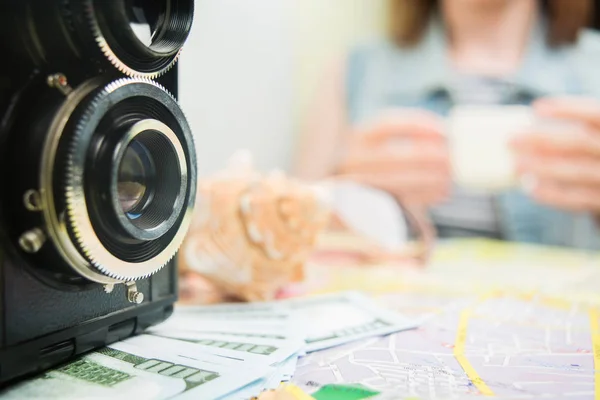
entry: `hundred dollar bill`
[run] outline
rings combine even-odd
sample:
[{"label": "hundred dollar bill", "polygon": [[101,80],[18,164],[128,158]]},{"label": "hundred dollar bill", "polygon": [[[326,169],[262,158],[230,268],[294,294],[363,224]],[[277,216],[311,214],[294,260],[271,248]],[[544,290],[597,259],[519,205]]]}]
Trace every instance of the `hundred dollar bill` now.
[{"label": "hundred dollar bill", "polygon": [[177,396],[177,399],[206,399],[222,397],[259,379],[270,372],[258,366],[254,369],[240,370],[233,370],[225,366],[196,361],[170,354],[161,338],[154,338],[153,347],[142,348],[132,344],[121,342],[99,350],[10,388],[4,392],[0,392],[1,399],[45,398],[67,399],[98,398],[125,399],[139,398],[156,400],[167,399]]},{"label": "hundred dollar bill", "polygon": [[243,327],[248,329],[272,331],[277,331],[282,329],[286,330],[295,325],[295,321],[290,315],[278,315],[273,318],[269,317],[263,317],[251,314],[246,316],[239,315],[235,316],[229,315],[197,315],[193,313],[180,312],[176,311],[168,320],[152,328],[152,331],[167,331],[175,329],[179,330],[183,328],[195,331],[211,331],[222,330],[226,331],[230,328]]},{"label": "hundred dollar bill", "polygon": [[246,400],[254,398],[264,391],[277,389],[283,383],[290,382],[298,357],[299,356],[295,355],[290,357],[277,365],[275,370],[268,376],[247,386],[227,395],[227,400]]},{"label": "hundred dollar bill", "polygon": [[234,315],[238,314],[242,315],[255,314],[262,314],[264,315],[285,313],[286,310],[281,308],[276,302],[256,302],[252,303],[227,303],[199,306],[177,306],[177,312],[183,313],[208,314],[217,314]]},{"label": "hundred dollar bill", "polygon": [[[222,365],[232,370],[241,371],[248,369],[262,368],[263,376],[273,373],[276,370],[274,366],[268,367],[270,357],[265,354],[263,355],[252,353],[202,345],[191,342],[168,338],[160,338],[164,346],[173,354],[190,359],[208,363]],[[157,338],[150,335],[142,335],[127,340],[141,347],[146,347],[152,344]]]},{"label": "hundred dollar bill", "polygon": [[296,369],[299,356],[297,353],[282,362],[279,366],[278,370],[279,369],[283,377],[283,381],[289,381],[294,375]]},{"label": "hundred dollar bill", "polygon": [[370,298],[358,292],[345,292],[332,294],[283,301],[306,331],[306,351],[310,352],[327,348],[368,337],[385,335],[417,327],[418,321],[405,317],[398,313],[385,309],[378,305]]},{"label": "hundred dollar bill", "polygon": [[182,331],[164,331],[149,334],[161,337],[175,339],[193,344],[195,348],[212,354],[230,358],[241,358],[247,361],[262,363],[273,365],[279,363],[300,351],[305,345],[304,338],[277,339],[273,339],[254,337],[247,337],[224,334],[214,334],[198,332]]},{"label": "hundred dollar bill", "polygon": [[293,317],[285,310],[278,310],[274,312],[255,312],[251,311],[247,312],[221,312],[206,310],[196,311],[181,309],[175,315],[180,316],[193,317],[197,319],[212,319],[233,321],[242,320],[252,320],[256,319],[275,322],[288,320]]},{"label": "hundred dollar bill", "polygon": [[211,334],[222,334],[283,340],[294,338],[304,338],[304,328],[295,317],[291,316],[287,318],[262,318],[256,315],[249,315],[244,317],[230,318],[210,318],[197,316],[193,313],[184,313],[176,311],[167,321],[148,330],[149,333],[161,335],[167,335],[171,332],[193,332]]}]

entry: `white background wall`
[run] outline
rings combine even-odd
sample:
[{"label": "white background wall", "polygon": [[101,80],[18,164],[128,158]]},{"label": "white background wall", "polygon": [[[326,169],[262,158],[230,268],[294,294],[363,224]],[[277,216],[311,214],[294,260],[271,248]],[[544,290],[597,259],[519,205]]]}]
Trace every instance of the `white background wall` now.
[{"label": "white background wall", "polygon": [[310,104],[314,97],[323,71],[335,58],[342,57],[346,54],[349,48],[358,42],[369,40],[382,35],[385,29],[386,7],[387,0],[294,0],[294,56],[295,80],[294,84],[295,96],[295,114],[297,121],[300,125]]},{"label": "white background wall", "polygon": [[253,152],[258,168],[268,168],[287,163],[292,145],[292,83],[290,11],[289,3],[293,0],[196,0],[196,16],[192,33],[182,55],[180,67],[180,100],[192,127],[197,143],[200,175],[211,173],[224,166],[225,161],[236,148],[248,148]]},{"label": "white background wall", "polygon": [[291,163],[298,124],[302,119],[320,72],[327,61],[357,39],[381,31],[384,0],[196,0],[196,16],[193,30],[182,56],[180,64],[180,99],[195,135],[197,143],[200,175],[205,175],[222,168],[229,155],[238,148],[251,149],[257,165],[260,169],[280,168],[287,169]]}]

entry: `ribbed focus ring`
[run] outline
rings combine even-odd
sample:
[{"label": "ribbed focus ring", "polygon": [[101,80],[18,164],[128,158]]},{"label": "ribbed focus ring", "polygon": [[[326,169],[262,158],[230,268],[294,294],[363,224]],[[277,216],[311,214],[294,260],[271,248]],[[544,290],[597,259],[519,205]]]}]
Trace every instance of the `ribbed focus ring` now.
[{"label": "ribbed focus ring", "polygon": [[193,23],[194,7],[194,0],[155,0],[164,7],[157,19],[152,44],[147,46],[141,43],[130,28],[124,1],[84,0],[83,4],[88,24],[98,47],[110,63],[124,74],[135,77],[155,78],[165,73],[177,62],[183,46],[189,35]]},{"label": "ribbed focus ring", "polygon": [[[66,218],[71,236],[83,257],[104,274],[117,279],[138,279],[151,275],[166,264],[175,255],[181,244],[189,226],[195,198],[195,183],[196,177],[193,139],[184,115],[171,95],[156,83],[145,79],[137,78],[117,80],[93,95],[82,108],[81,116],[70,135],[65,175],[64,192],[67,208]],[[118,130],[105,129],[107,121],[131,121],[135,122],[154,121],[164,127],[140,134],[140,138],[163,165],[157,165],[159,179],[165,181],[159,184],[159,194],[146,215],[135,224],[135,230],[152,229],[168,217],[171,221],[158,237],[146,240],[135,236],[120,228],[115,212],[115,206],[111,203],[110,180],[102,176],[112,176],[99,164],[94,164],[94,155],[102,150],[102,145],[111,142],[111,138],[119,142]]]}]

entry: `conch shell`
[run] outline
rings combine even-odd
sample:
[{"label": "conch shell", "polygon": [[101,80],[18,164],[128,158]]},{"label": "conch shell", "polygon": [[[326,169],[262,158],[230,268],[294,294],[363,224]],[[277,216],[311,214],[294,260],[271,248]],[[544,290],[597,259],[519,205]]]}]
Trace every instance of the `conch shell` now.
[{"label": "conch shell", "polygon": [[302,280],[304,264],[312,251],[317,237],[329,222],[330,212],[327,201],[322,192],[311,186],[292,179],[277,171],[262,175],[252,168],[250,157],[247,153],[242,152],[235,155],[228,169],[199,183],[197,211],[189,233],[180,251],[179,262],[181,273],[195,272],[209,281],[223,294],[246,301],[271,300],[289,283]]}]

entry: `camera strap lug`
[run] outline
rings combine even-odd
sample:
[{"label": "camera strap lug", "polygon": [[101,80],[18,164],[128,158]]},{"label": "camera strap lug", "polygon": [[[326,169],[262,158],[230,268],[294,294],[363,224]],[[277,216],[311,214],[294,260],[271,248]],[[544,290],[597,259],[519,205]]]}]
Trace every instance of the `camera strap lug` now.
[{"label": "camera strap lug", "polygon": [[24,205],[27,210],[34,212],[38,212],[42,210],[42,206],[41,197],[39,191],[32,189],[25,191],[23,198]]},{"label": "camera strap lug", "polygon": [[56,74],[50,75],[47,78],[47,83],[51,88],[55,88],[59,90],[63,95],[67,96],[74,90],[68,83],[67,79],[65,75],[60,73]]}]

